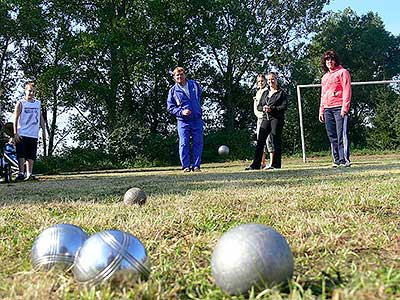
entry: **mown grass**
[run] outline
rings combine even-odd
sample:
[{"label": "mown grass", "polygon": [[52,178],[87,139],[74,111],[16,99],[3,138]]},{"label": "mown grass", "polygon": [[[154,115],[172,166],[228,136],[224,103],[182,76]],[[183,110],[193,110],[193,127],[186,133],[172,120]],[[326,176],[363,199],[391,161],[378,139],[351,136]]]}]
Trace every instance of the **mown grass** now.
[{"label": "mown grass", "polygon": [[[0,185],[0,262],[0,299],[226,299],[245,299],[244,296],[230,297],[215,286],[210,267],[210,258],[217,241],[224,232],[239,224],[255,222],[275,227],[288,241],[295,257],[295,274],[288,287],[281,290],[276,288],[266,289],[260,293],[250,292],[249,299],[400,299],[400,156],[356,156],[350,169],[331,169],[328,157],[312,159],[305,165],[298,159],[286,159],[282,170],[243,172],[244,162],[205,165],[201,174],[184,174],[177,168],[166,168],[87,173],[42,177],[40,181],[5,185]],[[106,283],[95,289],[78,285],[71,274],[56,272],[36,272],[31,269],[29,256],[33,241],[43,229],[56,223],[70,223],[80,226],[90,234],[107,229],[118,229],[132,233],[140,239],[146,247],[152,262],[151,276],[147,281],[122,285]],[[146,191],[149,201],[141,207],[123,205],[123,193],[130,187],[139,187]]]}]

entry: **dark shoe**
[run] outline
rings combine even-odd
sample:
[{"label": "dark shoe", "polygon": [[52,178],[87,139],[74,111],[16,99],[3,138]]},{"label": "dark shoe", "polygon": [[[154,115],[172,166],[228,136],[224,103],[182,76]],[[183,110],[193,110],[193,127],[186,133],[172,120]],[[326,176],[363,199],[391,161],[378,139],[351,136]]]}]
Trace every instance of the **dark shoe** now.
[{"label": "dark shoe", "polygon": [[347,162],[343,164],[341,164],[341,166],[346,168],[351,167],[351,162]]},{"label": "dark shoe", "polygon": [[193,172],[201,172],[201,169],[198,167],[194,167],[193,170]]},{"label": "dark shoe", "polygon": [[190,168],[188,167],[187,167],[183,169],[183,172],[188,173],[186,172],[190,172]]},{"label": "dark shoe", "polygon": [[23,180],[25,180],[25,176],[22,174],[18,174],[16,178],[15,177],[15,182],[25,181]]},{"label": "dark shoe", "polygon": [[258,170],[252,167],[253,166],[249,166],[245,168],[246,171],[253,170]]},{"label": "dark shoe", "polygon": [[36,176],[32,174],[28,176],[23,180],[26,181],[33,181],[38,180]]},{"label": "dark shoe", "polygon": [[335,162],[332,164],[332,168],[336,168],[340,167],[340,164]]}]

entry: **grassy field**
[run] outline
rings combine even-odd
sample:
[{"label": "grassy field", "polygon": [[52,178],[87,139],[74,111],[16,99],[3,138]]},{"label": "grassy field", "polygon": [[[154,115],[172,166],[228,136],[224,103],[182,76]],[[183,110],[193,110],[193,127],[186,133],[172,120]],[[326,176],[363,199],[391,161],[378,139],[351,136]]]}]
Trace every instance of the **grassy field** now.
[{"label": "grassy field", "polygon": [[[274,227],[286,238],[291,247],[295,261],[295,274],[288,287],[281,290],[273,288],[257,293],[250,293],[249,299],[400,299],[400,155],[381,156],[355,156],[352,168],[331,169],[328,158],[311,159],[304,165],[300,159],[284,159],[284,169],[268,171],[244,171],[245,162],[204,165],[202,173],[185,174],[177,168],[163,168],[49,176],[42,176],[40,181],[0,185],[0,299],[191,299],[245,299],[245,297],[230,297],[216,287],[211,274],[210,261],[213,249],[221,235],[230,228],[243,223],[260,223]],[[132,233],[142,241],[148,251],[153,266],[148,281],[123,286],[106,283],[97,288],[87,288],[76,283],[71,273],[53,272],[48,273],[32,271],[30,264],[30,251],[33,241],[43,229],[58,223],[70,223],[80,226],[90,234],[107,229],[118,229]],[[148,194],[148,202],[141,207],[123,205],[122,198],[129,187],[140,187]]]}]

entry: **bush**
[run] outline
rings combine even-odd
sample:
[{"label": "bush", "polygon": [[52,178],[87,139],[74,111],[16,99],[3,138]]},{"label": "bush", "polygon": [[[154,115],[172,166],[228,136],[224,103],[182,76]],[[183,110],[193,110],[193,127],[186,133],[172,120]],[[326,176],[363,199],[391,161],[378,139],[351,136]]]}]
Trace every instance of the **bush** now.
[{"label": "bush", "polygon": [[[218,162],[226,160],[230,160],[245,159],[249,158],[253,156],[254,152],[253,140],[251,132],[248,130],[237,130],[233,132],[223,131],[218,131],[210,133],[204,137],[204,141],[203,162]],[[230,151],[228,156],[218,156],[218,149],[221,145],[225,145],[229,147]]]}]

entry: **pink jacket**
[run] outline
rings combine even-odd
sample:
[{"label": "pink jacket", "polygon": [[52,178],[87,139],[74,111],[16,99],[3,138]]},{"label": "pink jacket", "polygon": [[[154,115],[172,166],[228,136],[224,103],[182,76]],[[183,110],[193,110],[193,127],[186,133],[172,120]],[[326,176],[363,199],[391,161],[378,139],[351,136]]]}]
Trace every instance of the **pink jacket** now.
[{"label": "pink jacket", "polygon": [[351,99],[351,80],[350,73],[340,65],[333,70],[331,70],[324,74],[321,81],[321,94],[320,115],[323,114],[325,108],[342,107],[342,112],[347,113],[349,112]]}]

